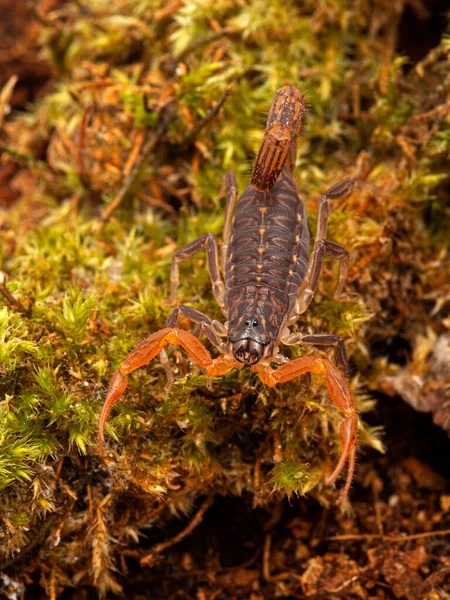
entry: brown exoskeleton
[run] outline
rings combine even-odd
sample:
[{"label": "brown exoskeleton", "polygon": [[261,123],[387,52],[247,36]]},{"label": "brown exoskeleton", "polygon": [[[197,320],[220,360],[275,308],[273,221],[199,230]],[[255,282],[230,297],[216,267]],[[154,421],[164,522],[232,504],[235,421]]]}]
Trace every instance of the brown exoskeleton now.
[{"label": "brown exoskeleton", "polygon": [[[325,482],[330,485],[336,480],[348,459],[347,479],[337,502],[346,496],[352,480],[355,462],[358,422],[353,399],[344,375],[347,370],[347,356],[344,342],[336,335],[302,335],[289,329],[308,308],[317,286],[325,256],[329,255],[340,262],[340,274],[335,296],[341,296],[348,268],[348,251],[339,244],[326,239],[329,200],[342,197],[350,193],[355,183],[354,179],[348,179],[330,188],[320,199],[317,231],[313,251],[309,256],[309,235],[306,213],[293,176],[296,151],[296,139],[303,121],[305,111],[304,96],[295,87],[285,86],[276,93],[268,115],[264,138],[257,157],[250,183],[238,201],[236,183],[233,173],[227,173],[226,182],[228,188],[221,258],[215,236],[207,233],[175,253],[172,264],[170,302],[175,304],[179,279],[178,264],[206,248],[208,267],[215,297],[226,318],[225,325],[188,306],[178,306],[168,318],[163,329],[151,335],[131,352],[113,375],[102,411],[99,424],[98,443],[100,452],[104,441],[104,426],[111,408],[120,398],[128,384],[127,375],[150,361],[159,354],[167,374],[169,390],[173,379],[165,348],[166,344],[179,344],[209,376],[217,376],[247,365],[270,387],[307,373],[324,374],[331,399],[342,411],[345,418],[340,429],[342,449],[337,465]],[[290,360],[279,353],[279,344],[291,345],[301,343],[316,345],[334,345],[336,365],[326,358],[306,356]],[[196,323],[198,329],[221,354],[214,359],[197,336],[177,327],[180,314]],[[222,279],[219,263],[225,276],[225,286]],[[283,365],[276,368],[270,365],[274,362]]]}]

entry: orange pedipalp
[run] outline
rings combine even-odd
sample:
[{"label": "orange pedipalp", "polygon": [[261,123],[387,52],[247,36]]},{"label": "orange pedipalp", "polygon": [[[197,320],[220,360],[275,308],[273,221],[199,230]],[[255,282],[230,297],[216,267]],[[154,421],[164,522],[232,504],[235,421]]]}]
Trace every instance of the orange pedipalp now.
[{"label": "orange pedipalp", "polygon": [[104,440],[104,427],[112,407],[117,403],[128,385],[128,380],[126,375],[132,372],[142,366],[149,363],[163,348],[167,342],[165,341],[172,331],[171,329],[163,329],[148,337],[137,345],[128,355],[115,372],[109,385],[106,397],[99,420],[97,445],[99,453],[102,454],[102,448]]},{"label": "orange pedipalp", "polygon": [[346,496],[350,487],[354,471],[356,456],[356,449],[358,430],[358,420],[351,391],[345,378],[338,368],[329,360],[323,359],[327,377],[327,386],[332,400],[343,412],[346,418],[342,423],[340,427],[340,435],[342,447],[340,458],[332,474],[326,479],[326,483],[329,485],[335,481],[344,467],[346,460],[348,460],[348,470],[345,484],[336,503],[339,504]]},{"label": "orange pedipalp", "polygon": [[329,359],[321,359],[324,367],[325,367],[327,386],[331,397],[334,403],[343,411],[346,416],[355,411],[354,402],[349,386],[344,376],[338,368]]},{"label": "orange pedipalp", "polygon": [[199,366],[206,369],[214,362],[209,352],[199,339],[187,331],[177,328],[173,328],[170,332],[166,343],[177,344],[182,346]]},{"label": "orange pedipalp", "polygon": [[128,378],[123,374],[119,368],[114,373],[109,386],[104,404],[103,405],[98,424],[98,431],[97,446],[99,454],[103,455],[104,431],[104,427],[110,412],[112,408],[118,401],[128,385]]},{"label": "orange pedipalp", "polygon": [[358,420],[351,391],[341,371],[330,360],[319,357],[306,356],[295,359],[274,370],[268,365],[255,365],[251,370],[257,372],[261,380],[267,385],[272,387],[279,383],[287,382],[304,373],[326,374],[327,386],[331,399],[342,411],[346,417],[340,427],[340,434],[342,449],[338,462],[332,473],[326,480],[327,485],[334,483],[348,460],[348,470],[345,484],[336,502],[337,505],[346,497],[352,481],[355,464],[358,427]]},{"label": "orange pedipalp", "polygon": [[98,428],[98,451],[101,456],[104,439],[104,427],[112,407],[119,401],[128,384],[128,374],[147,364],[156,357],[167,344],[180,344],[198,365],[206,370],[209,375],[222,375],[234,368],[243,367],[233,357],[225,355],[213,359],[207,349],[198,338],[186,331],[178,328],[165,328],[153,334],[141,342],[132,350],[114,373],[110,383],[100,417]]}]

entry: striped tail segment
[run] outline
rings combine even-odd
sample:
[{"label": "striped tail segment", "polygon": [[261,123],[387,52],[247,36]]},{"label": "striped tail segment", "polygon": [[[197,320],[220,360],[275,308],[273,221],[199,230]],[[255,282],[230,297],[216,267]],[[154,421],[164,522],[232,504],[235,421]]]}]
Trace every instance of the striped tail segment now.
[{"label": "striped tail segment", "polygon": [[290,153],[295,151],[295,143],[303,122],[305,111],[304,95],[294,86],[285,86],[276,92],[268,115],[265,134],[255,164],[252,174],[251,185],[258,190],[263,191],[269,190],[273,187],[285,165]]}]

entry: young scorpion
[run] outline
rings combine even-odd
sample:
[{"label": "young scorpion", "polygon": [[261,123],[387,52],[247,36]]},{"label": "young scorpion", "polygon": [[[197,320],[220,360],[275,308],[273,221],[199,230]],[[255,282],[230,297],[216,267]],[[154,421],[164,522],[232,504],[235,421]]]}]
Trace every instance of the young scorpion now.
[{"label": "young scorpion", "polygon": [[[306,212],[293,176],[296,154],[296,142],[305,114],[304,95],[294,87],[286,86],[277,91],[268,114],[265,133],[248,186],[237,202],[236,180],[232,172],[226,174],[227,198],[220,264],[226,280],[224,285],[219,267],[219,253],[217,241],[213,234],[205,234],[175,253],[171,269],[170,304],[176,304],[179,279],[179,263],[206,249],[207,263],[215,297],[227,321],[223,324],[188,306],[180,305],[172,313],[161,330],[151,335],[132,350],[112,377],[99,421],[98,448],[102,452],[105,423],[112,407],[121,397],[128,384],[127,375],[150,361],[159,354],[168,378],[166,392],[171,388],[173,376],[165,348],[166,344],[180,344],[208,376],[219,376],[247,364],[269,388],[303,374],[324,374],[331,399],[341,410],[345,417],[340,427],[341,453],[336,466],[326,480],[326,484],[333,484],[348,461],[346,482],[337,501],[337,505],[346,497],[352,480],[355,462],[358,427],[358,420],[352,396],[344,375],[347,371],[347,355],[344,343],[338,335],[302,335],[289,329],[309,307],[316,289],[325,257],[329,255],[340,262],[340,272],[335,297],[341,296],[348,269],[348,251],[338,243],[326,239],[329,201],[350,194],[356,181],[348,179],[330,188],[320,199],[317,230],[313,251],[309,257],[309,235]],[[318,346],[333,345],[336,365],[326,358],[305,356],[291,360],[279,353],[279,344],[293,345],[301,342]],[[178,322],[181,315],[196,323],[195,335],[179,328]],[[219,352],[219,356],[214,359],[199,339],[202,333]],[[271,362],[283,365],[274,369]]]}]

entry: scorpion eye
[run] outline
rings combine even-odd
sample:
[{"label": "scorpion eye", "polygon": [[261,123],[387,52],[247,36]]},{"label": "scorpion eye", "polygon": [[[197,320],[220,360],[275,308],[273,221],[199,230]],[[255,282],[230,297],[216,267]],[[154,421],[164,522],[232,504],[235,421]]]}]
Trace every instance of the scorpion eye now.
[{"label": "scorpion eye", "polygon": [[247,319],[245,322],[245,326],[248,327],[257,327],[259,323],[260,322],[256,319]]}]

